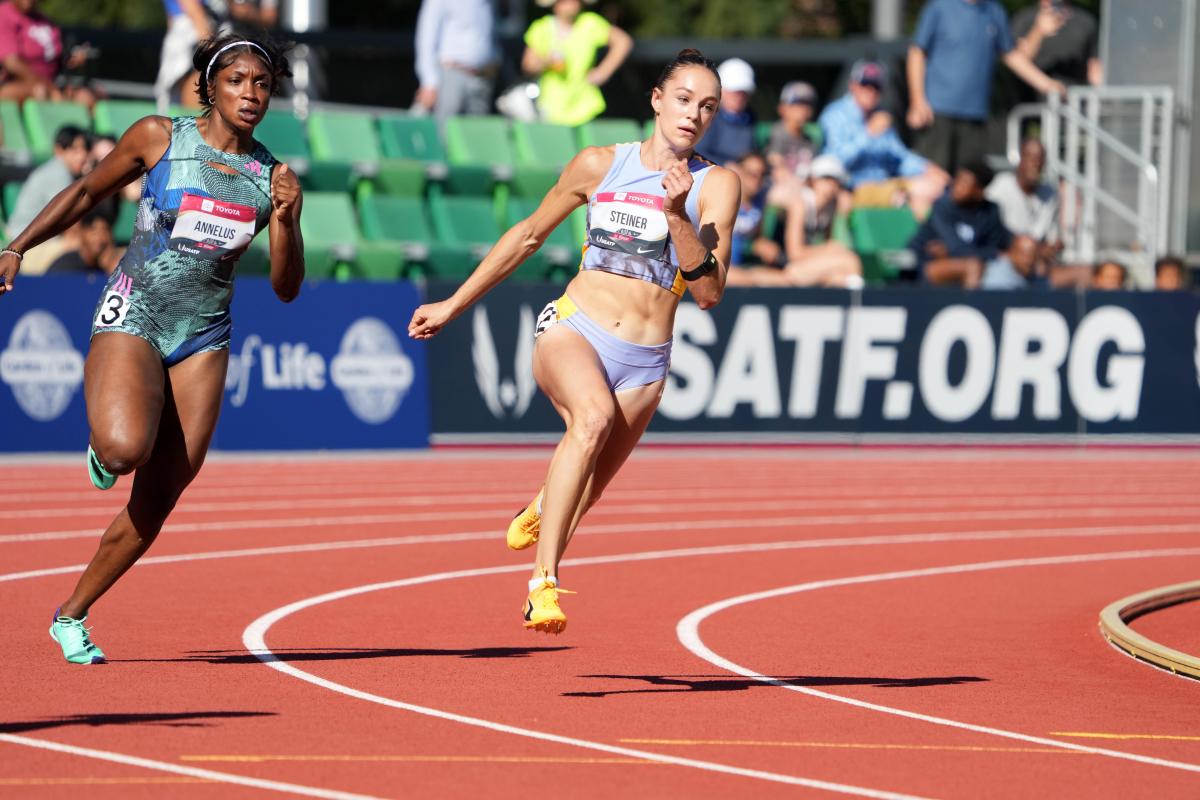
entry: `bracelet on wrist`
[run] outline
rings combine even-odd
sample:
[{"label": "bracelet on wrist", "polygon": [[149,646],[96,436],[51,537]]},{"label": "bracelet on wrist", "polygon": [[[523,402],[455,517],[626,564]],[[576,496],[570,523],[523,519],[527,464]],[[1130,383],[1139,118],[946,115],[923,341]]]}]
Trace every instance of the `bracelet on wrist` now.
[{"label": "bracelet on wrist", "polygon": [[704,260],[694,268],[690,270],[685,270],[680,268],[679,273],[684,280],[689,282],[694,281],[714,271],[718,265],[716,259],[711,251],[708,252]]},{"label": "bracelet on wrist", "polygon": [[23,260],[23,253],[9,248],[0,249],[0,254],[10,254],[16,256],[19,260]]}]

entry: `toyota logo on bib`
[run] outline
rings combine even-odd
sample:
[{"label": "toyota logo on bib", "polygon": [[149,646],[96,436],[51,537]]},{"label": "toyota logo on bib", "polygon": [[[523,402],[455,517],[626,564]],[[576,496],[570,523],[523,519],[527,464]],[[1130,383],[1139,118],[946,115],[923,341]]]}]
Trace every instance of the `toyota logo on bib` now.
[{"label": "toyota logo on bib", "polygon": [[4,352],[0,352],[0,379],[11,388],[18,405],[29,417],[41,422],[53,421],[64,413],[82,382],[84,360],[82,354],[74,348],[66,329],[55,315],[41,310],[28,311],[16,322]]}]

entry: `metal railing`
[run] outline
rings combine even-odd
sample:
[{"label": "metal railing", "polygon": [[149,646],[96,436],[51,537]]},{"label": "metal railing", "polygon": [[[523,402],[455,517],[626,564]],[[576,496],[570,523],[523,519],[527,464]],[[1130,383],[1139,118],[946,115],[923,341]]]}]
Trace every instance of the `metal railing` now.
[{"label": "metal railing", "polygon": [[[1175,112],[1173,92],[1167,87],[1071,87],[1065,99],[1052,95],[1045,104],[1021,104],[1009,113],[1007,129],[1007,155],[1013,163],[1017,162],[1024,123],[1032,117],[1039,120],[1041,139],[1047,151],[1046,170],[1050,177],[1061,182],[1061,208],[1065,260],[1090,264],[1102,255],[1121,258],[1132,270],[1136,283],[1147,284],[1154,261],[1170,248],[1172,231],[1170,219],[1172,139]],[[1111,223],[1128,225],[1129,236],[1117,234]],[[1122,128],[1117,122],[1125,122],[1126,141],[1109,128]],[[1136,125],[1128,126],[1131,116]]]}]

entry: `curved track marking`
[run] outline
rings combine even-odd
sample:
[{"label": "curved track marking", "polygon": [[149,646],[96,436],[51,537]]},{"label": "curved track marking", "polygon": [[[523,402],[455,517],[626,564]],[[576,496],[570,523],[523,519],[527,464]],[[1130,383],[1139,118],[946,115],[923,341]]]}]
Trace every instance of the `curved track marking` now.
[{"label": "curved track marking", "polygon": [[29,747],[176,774],[218,782],[298,795],[336,800],[380,800],[377,797],[325,789],[198,768],[177,765],[167,762],[33,738],[8,734],[0,734],[0,741]]},{"label": "curved track marking", "polygon": [[707,647],[699,635],[699,626],[708,617],[737,605],[820,589],[916,578],[1025,567],[1087,563],[1115,560],[1200,555],[1200,548],[1180,548],[1002,560],[872,574],[811,582],[743,595],[716,602],[688,614],[676,626],[677,635],[683,646],[698,657],[729,672],[796,692],[869,710],[944,726],[1047,746],[1105,756],[1193,772],[1200,772],[1200,765],[1077,744],[934,716],[883,705],[792,684],[763,675],[724,658]]},{"label": "curved track marking", "polygon": [[[264,664],[283,673],[331,691],[376,704],[502,733],[708,771],[884,800],[917,800],[917,796],[738,767],[719,763],[680,757],[529,729],[414,704],[366,692],[316,676],[277,658],[264,642],[267,631],[280,620],[314,606],[371,592],[457,579],[528,571],[528,564],[524,564],[451,571],[359,586],[307,598],[276,609],[252,622],[243,632],[243,645]],[[654,560],[677,557],[725,554],[777,549],[771,545],[739,545],[636,553],[563,560],[561,565],[574,566]]]},{"label": "curved track marking", "polygon": [[[261,616],[244,629],[242,640],[245,647],[268,667],[325,689],[376,704],[503,733],[718,772],[869,797],[904,797],[898,794],[694,760],[542,732],[414,704],[362,691],[309,673],[277,658],[265,643],[266,632],[278,622],[298,612],[319,605],[373,592],[450,580],[525,571],[528,565],[523,564],[443,572],[343,589],[297,601]],[[913,577],[1009,567],[1187,555],[1200,555],[1200,548],[1150,550],[990,562],[831,580],[802,585],[810,589]],[[745,670],[739,674],[817,696],[912,718],[1054,747],[1198,772],[1200,766],[1064,742],[893,709],[791,685]],[[796,547],[796,543],[762,543],[621,554],[563,560],[562,566],[582,566],[698,556],[762,552]],[[786,589],[744,596],[742,602],[804,590],[795,586]],[[713,654],[713,663],[735,672],[743,669]],[[723,604],[714,604],[688,616],[683,623],[710,609],[713,614]],[[723,600],[727,607],[737,603]]]}]

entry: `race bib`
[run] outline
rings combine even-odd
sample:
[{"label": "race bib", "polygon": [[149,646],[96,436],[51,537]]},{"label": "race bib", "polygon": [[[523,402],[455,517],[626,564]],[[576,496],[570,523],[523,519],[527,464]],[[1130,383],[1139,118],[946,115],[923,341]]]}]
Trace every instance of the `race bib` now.
[{"label": "race bib", "polygon": [[170,249],[197,258],[208,260],[219,260],[248,246],[255,233],[256,221],[256,210],[252,206],[221,201],[188,193],[184,194],[169,243]]},{"label": "race bib", "polygon": [[663,260],[668,240],[668,230],[666,218],[663,212],[663,196],[631,192],[597,193],[591,209],[589,235],[589,243],[599,247],[657,260]]},{"label": "race bib", "polygon": [[114,290],[110,290],[105,296],[101,304],[95,320],[95,327],[114,327],[122,325],[128,313],[130,306],[130,301],[128,297]]}]

